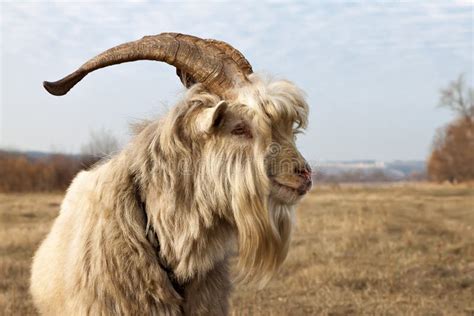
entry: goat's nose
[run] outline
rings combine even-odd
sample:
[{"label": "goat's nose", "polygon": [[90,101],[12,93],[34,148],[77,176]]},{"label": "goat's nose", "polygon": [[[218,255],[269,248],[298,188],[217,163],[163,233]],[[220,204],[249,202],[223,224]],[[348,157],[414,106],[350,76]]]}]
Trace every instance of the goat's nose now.
[{"label": "goat's nose", "polygon": [[303,182],[298,189],[300,195],[303,195],[309,191],[312,186],[312,172],[310,167],[306,162],[303,167],[300,167],[295,169],[295,173],[299,175],[303,180]]},{"label": "goat's nose", "polygon": [[311,181],[312,177],[312,172],[311,168],[308,163],[305,163],[304,166],[300,167],[298,167],[295,169],[295,173],[307,181]]}]

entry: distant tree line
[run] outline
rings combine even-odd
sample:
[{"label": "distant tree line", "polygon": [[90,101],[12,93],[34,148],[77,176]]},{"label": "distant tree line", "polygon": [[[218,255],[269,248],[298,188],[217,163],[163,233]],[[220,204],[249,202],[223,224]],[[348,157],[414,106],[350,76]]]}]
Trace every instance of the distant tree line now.
[{"label": "distant tree line", "polygon": [[22,153],[0,151],[0,192],[7,192],[56,191],[62,191],[67,188],[75,175],[80,171],[88,168],[98,160],[93,157],[75,156],[60,154],[53,154],[40,157],[32,157]]},{"label": "distant tree line", "polygon": [[10,152],[0,150],[0,192],[64,191],[70,184],[75,175],[82,170],[88,169],[95,164],[101,159],[108,156],[118,150],[118,141],[108,132],[104,130],[91,133],[91,138],[89,142],[81,148],[81,155],[52,154],[37,156],[19,152]]},{"label": "distant tree line", "polygon": [[432,147],[432,152],[428,160],[428,173],[431,179],[435,181],[463,182],[474,180],[474,89],[466,87],[462,74],[458,79],[450,83],[446,88],[441,90],[440,105],[453,111],[456,116],[454,120],[446,126],[438,130],[435,136]]}]

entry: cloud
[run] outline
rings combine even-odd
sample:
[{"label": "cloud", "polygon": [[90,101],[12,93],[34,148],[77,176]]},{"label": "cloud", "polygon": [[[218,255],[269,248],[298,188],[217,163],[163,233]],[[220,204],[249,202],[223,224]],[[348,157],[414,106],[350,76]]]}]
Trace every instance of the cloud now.
[{"label": "cloud", "polygon": [[376,54],[381,49],[390,50],[394,53],[424,54],[424,50],[438,47],[455,49],[464,48],[467,56],[472,45],[470,40],[472,35],[472,4],[461,2],[445,3],[441,2],[427,3],[403,2],[399,5],[374,3],[336,4],[327,4],[322,5],[300,2],[292,4],[284,3],[268,4],[204,2],[154,3],[149,2],[125,3],[87,1],[87,6],[82,2],[61,2],[48,3],[4,3],[2,28],[5,43],[15,43],[4,48],[6,54],[18,54],[34,58],[39,54],[47,54],[50,50],[38,50],[38,47],[58,47],[82,53],[87,53],[147,34],[165,31],[181,31],[203,36],[226,39],[270,63],[293,56],[298,52],[329,49],[340,49],[342,54],[349,48],[353,54]]}]

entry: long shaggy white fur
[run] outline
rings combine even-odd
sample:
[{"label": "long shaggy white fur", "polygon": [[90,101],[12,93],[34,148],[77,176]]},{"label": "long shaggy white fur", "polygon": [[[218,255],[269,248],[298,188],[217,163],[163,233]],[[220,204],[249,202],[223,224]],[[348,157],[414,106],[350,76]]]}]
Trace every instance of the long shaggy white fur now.
[{"label": "long shaggy white fur", "polygon": [[[72,183],[62,204],[60,213],[49,234],[36,253],[32,269],[31,291],[35,303],[41,313],[51,315],[158,315],[222,315],[227,313],[231,281],[228,262],[236,243],[238,251],[239,279],[245,281],[256,280],[261,284],[265,283],[286,258],[290,238],[293,208],[302,194],[295,189],[302,182],[291,167],[285,171],[280,167],[288,164],[299,167],[306,163],[295,147],[294,133],[307,125],[308,108],[301,91],[290,82],[263,80],[256,75],[250,75],[252,84],[235,91],[235,99],[223,101],[197,84],[188,90],[183,100],[161,119],[144,124],[129,145],[119,154],[89,171],[82,171]],[[182,292],[176,289],[175,282],[183,286]]]}]

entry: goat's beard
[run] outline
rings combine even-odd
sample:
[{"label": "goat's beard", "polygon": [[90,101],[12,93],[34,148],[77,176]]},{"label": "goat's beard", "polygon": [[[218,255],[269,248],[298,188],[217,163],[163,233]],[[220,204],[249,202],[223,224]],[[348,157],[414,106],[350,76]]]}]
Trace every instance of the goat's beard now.
[{"label": "goat's beard", "polygon": [[255,283],[261,286],[265,285],[280,266],[286,257],[289,247],[292,223],[293,206],[280,203],[270,196],[270,182],[263,161],[263,151],[258,152],[258,147],[253,154],[253,159],[242,158],[235,166],[236,170],[231,174],[233,191],[231,195],[231,205],[238,234],[238,241],[239,257],[238,261],[239,273],[236,280],[246,283]]}]

